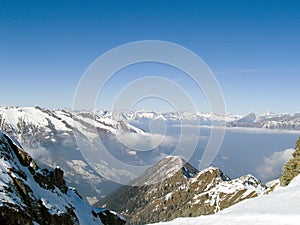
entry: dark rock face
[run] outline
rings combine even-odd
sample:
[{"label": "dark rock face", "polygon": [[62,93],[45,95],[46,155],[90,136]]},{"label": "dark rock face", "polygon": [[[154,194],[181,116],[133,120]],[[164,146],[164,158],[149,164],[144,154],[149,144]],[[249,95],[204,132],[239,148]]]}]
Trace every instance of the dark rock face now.
[{"label": "dark rock face", "polygon": [[39,224],[57,224],[68,225],[79,224],[77,219],[76,218],[74,213],[73,213],[70,209],[68,213],[60,215],[53,215],[49,214],[46,208],[41,207],[41,208],[34,217],[29,211],[29,213],[22,211],[19,210],[21,209],[14,209],[5,205],[4,207],[0,207],[0,216],[1,214],[0,222],[1,224],[10,225],[23,225],[27,224],[29,225],[33,225],[34,223],[35,222]]},{"label": "dark rock face", "polygon": [[31,225],[36,224],[55,224],[68,225],[79,224],[83,221],[88,224],[94,225],[99,224],[105,224],[122,225],[127,222],[117,214],[107,209],[97,208],[90,206],[80,197],[75,189],[67,187],[63,175],[63,171],[59,168],[52,170],[45,169],[41,170],[33,160],[22,148],[16,141],[4,133],[0,132],[0,220],[0,224],[11,225],[22,225],[26,224]]},{"label": "dark rock face", "polygon": [[179,165],[177,172],[173,172],[171,176],[158,183],[139,186],[130,186],[124,187],[114,193],[103,200],[102,204],[108,207],[112,207],[123,214],[126,217],[129,224],[141,224],[172,220],[178,217],[187,217],[211,214],[215,213],[222,209],[226,208],[245,199],[255,197],[259,194],[263,194],[266,188],[263,184],[254,177],[250,175],[244,176],[240,178],[232,180],[217,168],[211,167],[203,171],[199,172],[189,164],[179,158],[172,158],[168,157],[154,166],[155,170],[150,169],[143,174],[140,179],[136,179],[136,183],[141,185],[141,181],[146,181],[150,176],[153,181],[163,173],[163,169],[159,169],[164,167],[164,171],[171,171],[168,167],[173,163],[172,167]]},{"label": "dark rock face", "polygon": [[99,213],[94,212],[96,211],[92,211],[93,215],[100,217],[101,220],[104,225],[121,225],[126,224],[126,220],[122,217],[121,217],[109,210],[106,210]]},{"label": "dark rock face", "polygon": [[280,178],[280,185],[283,186],[287,186],[292,180],[295,177],[299,174],[300,174],[300,138],[299,138],[296,143],[296,148],[294,153],[293,154],[293,158],[290,159],[286,164],[284,168],[282,176]]},{"label": "dark rock face", "polygon": [[[0,106],[0,130],[15,138],[28,152],[33,152],[32,156],[41,167],[54,169],[57,165],[64,170],[64,175],[68,186],[76,187],[82,196],[92,204],[118,188],[120,185],[111,181],[125,176],[114,173],[115,179],[106,179],[111,178],[110,167],[103,170],[98,169],[90,165],[83,156],[78,145],[77,140],[84,140],[84,145],[83,149],[92,149],[99,150],[99,136],[107,149],[111,149],[113,156],[120,160],[121,156],[134,163],[140,163],[138,156],[133,157],[128,153],[129,149],[117,141],[116,132],[130,132],[135,133],[141,130],[121,121],[116,121],[102,118],[98,113],[88,112],[74,112],[66,110],[50,110],[38,107],[4,107]],[[107,165],[100,163],[103,169]],[[100,171],[107,171],[106,175]],[[35,151],[39,154],[34,155]]]}]

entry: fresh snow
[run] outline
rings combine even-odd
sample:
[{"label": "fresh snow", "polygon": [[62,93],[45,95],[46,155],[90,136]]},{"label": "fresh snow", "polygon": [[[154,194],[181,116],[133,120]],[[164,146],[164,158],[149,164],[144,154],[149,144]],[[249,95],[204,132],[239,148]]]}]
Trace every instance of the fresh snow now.
[{"label": "fresh snow", "polygon": [[[22,123],[34,126],[34,127],[41,128],[48,132],[52,132],[50,128],[53,125],[56,131],[65,132],[64,134],[68,134],[67,132],[74,131],[70,128],[77,128],[80,132],[85,134],[88,138],[93,139],[98,136],[95,127],[100,128],[108,131],[114,134],[117,134],[121,131],[119,122],[108,118],[101,117],[100,115],[89,112],[83,113],[85,112],[75,113],[67,112],[63,110],[53,111],[48,110],[37,107],[0,107],[0,129],[4,124],[8,124],[12,129],[17,130]],[[143,131],[131,125],[126,123],[125,125],[130,129],[140,134],[144,134]],[[87,125],[91,127],[91,129],[87,129]],[[52,141],[54,142],[57,140],[53,139]]]},{"label": "fresh snow", "polygon": [[[66,194],[62,193],[57,187],[53,190],[48,190],[40,187],[40,186],[34,179],[28,168],[23,166],[19,161],[14,153],[12,149],[10,149],[11,157],[7,161],[4,157],[0,157],[0,206],[7,203],[20,206],[26,208],[22,200],[13,192],[6,191],[9,186],[13,183],[12,177],[19,179],[23,183],[31,188],[32,192],[29,192],[30,197],[34,199],[40,199],[43,205],[48,209],[49,213],[54,214],[58,214],[66,213],[68,208],[73,208],[76,215],[79,221],[80,225],[96,225],[102,224],[99,218],[94,217],[91,212],[94,211],[97,213],[107,209],[102,208],[98,208],[91,206],[79,196],[74,188],[69,188]],[[8,136],[3,134],[0,130],[0,138],[2,143],[0,146],[1,151],[7,148],[12,148],[7,141]],[[25,180],[13,171],[22,171],[26,176]],[[19,143],[13,141],[13,144],[19,147]],[[75,161],[75,163],[81,163],[83,162]],[[121,217],[122,218],[119,214],[115,214]]]},{"label": "fresh snow", "polygon": [[240,118],[240,116],[234,115],[229,113],[223,114],[203,112],[176,112],[170,111],[164,112],[160,112],[144,110],[139,110],[135,111],[130,111],[114,112],[100,111],[99,114],[102,117],[107,118],[120,117],[128,121],[140,121],[138,122],[154,120],[173,121],[182,121],[180,120],[189,121],[195,121],[200,120],[203,122],[230,122]]},{"label": "fresh snow", "polygon": [[203,216],[192,218],[178,218],[172,221],[156,224],[165,225],[179,225],[183,224],[200,225],[265,225],[269,224],[276,225],[298,225],[300,220],[300,175],[293,180],[289,186],[285,187],[278,187],[271,193],[267,195],[262,195],[256,198],[245,200],[214,215]]},{"label": "fresh snow", "polygon": [[[64,123],[60,120],[39,109],[40,108],[30,107],[21,107],[23,108],[16,107],[12,107],[6,108],[0,107],[0,115],[1,113],[5,122],[13,126],[13,127],[17,127],[20,120],[28,124],[31,124],[35,126],[42,127],[47,127],[49,124],[49,120],[51,120],[51,123],[54,125],[55,129],[59,130],[70,131],[70,129],[66,127]],[[4,122],[3,120],[2,123]]]}]

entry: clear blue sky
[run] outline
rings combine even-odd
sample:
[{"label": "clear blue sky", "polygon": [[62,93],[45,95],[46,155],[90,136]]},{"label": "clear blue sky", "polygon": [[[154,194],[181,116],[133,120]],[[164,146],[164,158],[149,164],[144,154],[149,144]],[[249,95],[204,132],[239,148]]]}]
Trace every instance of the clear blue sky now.
[{"label": "clear blue sky", "polygon": [[[36,105],[53,108],[71,107],[77,84],[87,67],[99,56],[112,48],[128,42],[149,39],[155,39],[175,42],[192,50],[206,62],[215,74],[223,91],[228,111],[240,114],[251,112],[261,113],[268,110],[279,113],[288,112],[299,112],[300,80],[300,1],[163,1],[18,1],[0,0],[0,72],[1,78],[0,105]],[[123,80],[114,82],[118,86]]]}]

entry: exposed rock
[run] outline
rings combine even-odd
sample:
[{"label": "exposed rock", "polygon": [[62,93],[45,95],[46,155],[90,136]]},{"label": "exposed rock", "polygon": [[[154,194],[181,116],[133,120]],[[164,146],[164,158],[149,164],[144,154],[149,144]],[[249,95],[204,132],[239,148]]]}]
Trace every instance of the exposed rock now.
[{"label": "exposed rock", "polygon": [[1,206],[0,209],[0,224],[11,225],[9,224],[20,225],[33,225],[32,218],[31,220],[30,216],[23,211],[19,211],[16,207],[15,209],[13,204],[8,207],[9,206]]},{"label": "exposed rock", "polygon": [[[129,224],[141,224],[172,220],[178,217],[187,217],[211,214],[215,213],[245,199],[251,198],[264,193],[267,187],[251,175],[244,176],[238,179],[232,180],[217,168],[211,167],[203,171],[199,172],[189,164],[178,157],[168,157],[149,169],[139,178],[134,181],[131,185],[141,185],[143,186],[130,186],[124,187],[107,197],[101,203],[108,207],[112,207],[123,214],[127,219]],[[141,184],[150,179],[156,181],[161,181],[153,184]],[[162,176],[166,171],[171,176],[167,176],[162,180]],[[170,168],[177,168],[177,170],[172,169]]]},{"label": "exposed rock", "polygon": [[[109,168],[106,163],[99,162],[99,168],[93,167],[91,163],[87,163],[87,159],[82,154],[80,145],[78,145],[78,140],[83,140],[85,149],[99,150],[100,137],[104,145],[109,149],[113,149],[113,153],[116,158],[123,157],[127,160],[141,162],[137,156],[134,157],[128,153],[129,149],[117,141],[116,133],[122,132],[143,133],[141,130],[123,121],[118,121],[102,117],[92,112],[85,112],[62,110],[51,110],[38,107],[6,107],[0,106],[0,130],[15,138],[28,152],[38,153],[32,156],[34,160],[43,168],[56,168],[58,165],[64,172],[64,176],[66,177],[67,185],[76,187],[84,198],[88,200],[93,200],[93,204],[101,198],[117,189],[120,185],[111,181],[123,179],[124,174],[118,173],[111,173]],[[23,154],[21,150],[18,155],[23,166],[27,166],[32,162],[32,168],[37,169],[28,154]],[[107,174],[102,172],[107,170]],[[15,150],[19,152],[20,148]]]},{"label": "exposed rock", "polygon": [[41,170],[32,159],[22,148],[19,143],[9,136],[0,131],[0,224],[11,225],[22,225],[26,224],[31,225],[36,224],[45,225],[51,224],[71,225],[76,224],[80,225],[81,223],[93,225],[100,224],[124,225],[126,222],[123,217],[114,212],[104,208],[98,208],[90,206],[82,199],[74,188],[68,188],[63,177],[63,171],[59,168],[52,170],[45,169]]},{"label": "exposed rock", "polygon": [[299,174],[300,174],[300,138],[299,138],[296,143],[296,146],[295,151],[293,154],[293,158],[290,159],[286,164],[284,168],[282,176],[280,178],[280,185],[283,186],[287,186],[292,180],[295,177]]},{"label": "exposed rock", "polygon": [[104,210],[106,211],[102,211],[99,213],[95,213],[97,212],[93,211],[93,215],[98,216],[100,217],[103,224],[106,225],[119,225],[126,224],[126,220],[122,217],[121,217],[115,213],[109,210]]}]

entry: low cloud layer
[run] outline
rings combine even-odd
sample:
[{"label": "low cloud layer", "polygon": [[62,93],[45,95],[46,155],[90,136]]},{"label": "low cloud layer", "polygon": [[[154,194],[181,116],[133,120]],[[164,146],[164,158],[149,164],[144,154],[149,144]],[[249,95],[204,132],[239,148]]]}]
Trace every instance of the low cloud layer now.
[{"label": "low cloud layer", "polygon": [[172,145],[177,142],[176,141],[175,139],[169,136],[159,135],[161,134],[155,134],[143,135],[135,133],[124,133],[117,135],[118,140],[124,145],[130,149],[136,150],[139,151],[147,151],[155,148],[159,146],[165,146]]},{"label": "low cloud layer", "polygon": [[262,164],[258,166],[256,170],[259,175],[264,182],[276,179],[280,177],[282,173],[284,166],[287,162],[292,156],[292,154],[295,150],[291,148],[290,148],[283,151],[278,151],[274,152],[271,156],[267,157],[265,157]]}]

